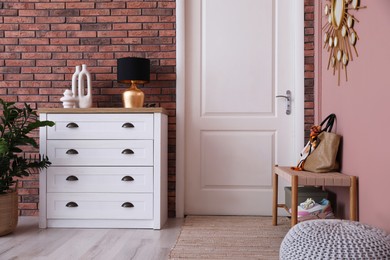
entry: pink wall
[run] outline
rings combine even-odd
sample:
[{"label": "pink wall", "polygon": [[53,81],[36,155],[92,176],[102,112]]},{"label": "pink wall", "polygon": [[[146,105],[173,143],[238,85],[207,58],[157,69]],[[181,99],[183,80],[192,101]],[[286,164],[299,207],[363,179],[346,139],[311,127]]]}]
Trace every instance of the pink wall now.
[{"label": "pink wall", "polygon": [[[320,120],[330,113],[335,113],[337,117],[337,132],[343,136],[342,157],[342,173],[357,175],[359,179],[359,221],[384,229],[390,233],[390,166],[390,138],[388,134],[390,127],[390,10],[390,0],[378,0],[374,1],[362,0],[360,5],[367,5],[367,9],[362,9],[354,13],[356,18],[361,22],[354,25],[360,39],[356,46],[360,56],[348,64],[348,82],[345,82],[344,74],[342,74],[340,87],[337,83],[337,76],[333,76],[332,71],[327,71],[328,54],[322,47],[322,31],[318,35],[319,48],[316,54],[319,62],[317,82],[318,88],[319,114]],[[344,211],[349,207],[347,200],[348,192],[336,190],[337,195],[340,206],[345,206]],[[317,17],[321,17],[323,10],[317,5]],[[320,18],[321,23],[325,22],[325,18]],[[348,217],[347,211],[344,216]]]}]

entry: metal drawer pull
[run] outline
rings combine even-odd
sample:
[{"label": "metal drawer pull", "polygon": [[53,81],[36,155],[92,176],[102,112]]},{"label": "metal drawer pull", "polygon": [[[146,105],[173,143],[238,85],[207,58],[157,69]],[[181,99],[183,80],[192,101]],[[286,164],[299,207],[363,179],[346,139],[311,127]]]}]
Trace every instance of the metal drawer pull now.
[{"label": "metal drawer pull", "polygon": [[70,149],[65,153],[68,154],[72,154],[70,155],[78,154],[78,151],[74,149]]},{"label": "metal drawer pull", "polygon": [[128,181],[134,181],[133,177],[129,176],[125,176],[120,180],[125,181],[127,182]]},{"label": "metal drawer pull", "polygon": [[135,152],[130,149],[126,149],[122,151],[122,154],[135,154],[133,153]]},{"label": "metal drawer pull", "polygon": [[135,206],[130,202],[125,202],[120,206],[126,208],[131,208]]},{"label": "metal drawer pull", "polygon": [[68,181],[78,181],[79,180],[76,176],[72,175],[69,176],[65,179]]},{"label": "metal drawer pull", "polygon": [[65,126],[68,128],[78,128],[79,127],[76,123],[72,122],[70,123],[69,123]]},{"label": "metal drawer pull", "polygon": [[134,128],[134,125],[131,123],[127,122],[123,124],[122,127],[123,128]]},{"label": "metal drawer pull", "polygon": [[78,207],[78,204],[74,202],[68,202],[66,205],[66,207]]}]

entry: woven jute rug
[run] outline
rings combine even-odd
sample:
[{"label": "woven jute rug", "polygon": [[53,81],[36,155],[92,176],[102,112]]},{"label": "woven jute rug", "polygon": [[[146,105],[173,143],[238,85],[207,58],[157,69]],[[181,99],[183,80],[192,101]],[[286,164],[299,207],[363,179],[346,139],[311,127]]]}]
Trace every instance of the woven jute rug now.
[{"label": "woven jute rug", "polygon": [[170,253],[170,259],[268,259],[278,259],[280,246],[283,239],[290,227],[290,221],[286,218],[278,218],[278,226],[272,226],[272,217],[243,216],[187,216],[177,241]]}]

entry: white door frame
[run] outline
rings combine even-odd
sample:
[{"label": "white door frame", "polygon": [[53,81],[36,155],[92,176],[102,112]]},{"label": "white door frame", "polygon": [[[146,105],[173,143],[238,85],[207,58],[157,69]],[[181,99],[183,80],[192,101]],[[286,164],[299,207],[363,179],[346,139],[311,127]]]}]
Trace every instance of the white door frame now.
[{"label": "white door frame", "polygon": [[[185,74],[186,70],[185,65],[185,4],[186,0],[176,0],[176,217],[180,218],[184,217],[185,191],[185,103]],[[294,99],[296,115],[294,124],[295,142],[295,154],[297,154],[297,158],[304,144],[304,0],[294,0],[295,4],[294,14],[295,14],[294,32],[295,66],[295,77],[292,88],[296,90]]]}]

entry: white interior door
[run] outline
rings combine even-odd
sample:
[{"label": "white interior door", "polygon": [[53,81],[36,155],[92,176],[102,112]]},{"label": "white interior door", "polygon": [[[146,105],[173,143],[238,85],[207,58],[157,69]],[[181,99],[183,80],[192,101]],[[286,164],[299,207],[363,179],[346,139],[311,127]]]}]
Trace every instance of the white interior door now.
[{"label": "white interior door", "polygon": [[[271,215],[272,189],[272,168],[275,163],[282,165],[292,165],[297,162],[296,141],[302,141],[297,136],[295,124],[299,121],[296,96],[302,88],[295,86],[296,69],[295,62],[294,14],[296,1],[285,0],[187,0],[185,6],[185,166],[185,189],[184,214],[252,215]],[[276,95],[285,95],[288,89],[292,94],[292,113],[286,115],[286,98],[276,98]]]}]

